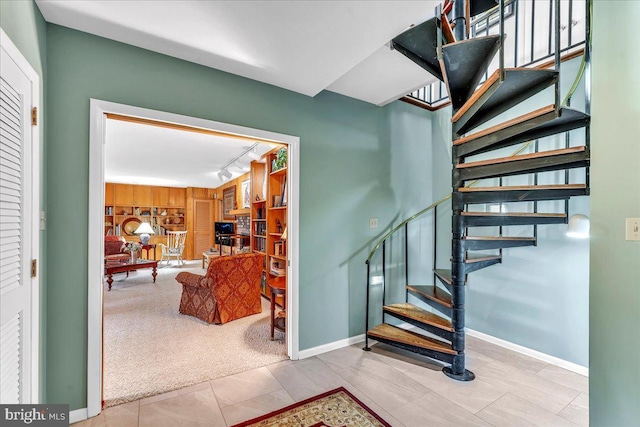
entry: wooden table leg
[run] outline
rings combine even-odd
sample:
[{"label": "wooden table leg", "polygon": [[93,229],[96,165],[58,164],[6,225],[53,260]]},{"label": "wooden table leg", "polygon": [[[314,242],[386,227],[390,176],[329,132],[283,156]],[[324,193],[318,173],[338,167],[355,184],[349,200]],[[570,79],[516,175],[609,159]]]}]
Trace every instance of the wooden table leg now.
[{"label": "wooden table leg", "polygon": [[270,334],[271,340],[274,340],[274,336],[275,316],[275,294],[272,289],[271,293],[270,304],[270,321],[271,319],[270,328]]},{"label": "wooden table leg", "polygon": [[[108,274],[107,280],[108,286],[108,291],[110,291],[111,290],[113,281],[112,274]],[[272,332],[272,337],[273,335],[273,330]]]},{"label": "wooden table leg", "polygon": [[154,283],[156,282],[157,270],[157,268],[154,264],[152,272],[153,282]]}]

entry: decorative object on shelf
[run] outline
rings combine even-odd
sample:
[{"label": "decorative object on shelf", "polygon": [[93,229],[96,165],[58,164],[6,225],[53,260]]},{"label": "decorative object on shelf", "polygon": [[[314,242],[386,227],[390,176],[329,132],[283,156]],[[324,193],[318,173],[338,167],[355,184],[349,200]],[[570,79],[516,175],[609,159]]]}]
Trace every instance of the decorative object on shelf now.
[{"label": "decorative object on shelf", "polygon": [[273,197],[273,207],[281,207],[282,205],[282,196],[276,196],[278,195],[274,196]]},{"label": "decorative object on shelf", "polygon": [[122,223],[122,231],[123,231],[125,235],[129,235],[130,236],[134,235],[135,230],[139,227],[141,223],[140,219],[133,217],[125,219]]},{"label": "decorative object on shelf", "polygon": [[283,230],[282,225],[279,219],[276,219],[276,225],[277,233],[282,233]]},{"label": "decorative object on shelf", "polygon": [[145,222],[144,222],[140,224],[140,226],[133,233],[139,235],[141,243],[145,245],[149,244],[151,234],[155,234],[154,230],[152,228],[149,223]]},{"label": "decorative object on shelf", "polygon": [[250,187],[250,182],[252,182],[248,179],[242,182],[243,207],[244,208],[249,208],[251,204]]},{"label": "decorative object on shelf", "polygon": [[137,261],[137,256],[142,247],[139,243],[135,242],[127,242],[125,245],[125,250],[129,252],[130,254],[130,262],[132,263],[136,263]]},{"label": "decorative object on shelf", "polygon": [[281,200],[281,206],[286,206],[287,204],[287,185],[286,176],[285,176],[283,185],[282,189]]},{"label": "decorative object on shelf", "polygon": [[277,151],[276,156],[272,163],[272,172],[275,172],[287,166],[287,151],[286,147],[284,147]]},{"label": "decorative object on shelf", "polygon": [[140,214],[140,208],[136,207],[134,210],[134,214],[137,216],[141,215]]},{"label": "decorative object on shelf", "polygon": [[160,215],[162,216],[166,216],[167,215],[167,211],[165,210],[163,210]]},{"label": "decorative object on shelf", "polygon": [[223,218],[226,220],[234,220],[235,216],[230,213],[234,209],[236,196],[235,191],[235,185],[223,190]]}]

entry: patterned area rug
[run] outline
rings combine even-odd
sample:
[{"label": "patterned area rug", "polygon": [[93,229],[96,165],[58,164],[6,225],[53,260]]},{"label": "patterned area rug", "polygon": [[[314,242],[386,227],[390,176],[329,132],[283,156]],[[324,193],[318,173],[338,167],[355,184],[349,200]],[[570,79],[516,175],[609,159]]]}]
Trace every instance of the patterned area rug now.
[{"label": "patterned area rug", "polygon": [[336,389],[305,400],[275,411],[260,417],[238,424],[232,427],[358,427],[391,427],[389,424],[345,389],[341,387]]}]

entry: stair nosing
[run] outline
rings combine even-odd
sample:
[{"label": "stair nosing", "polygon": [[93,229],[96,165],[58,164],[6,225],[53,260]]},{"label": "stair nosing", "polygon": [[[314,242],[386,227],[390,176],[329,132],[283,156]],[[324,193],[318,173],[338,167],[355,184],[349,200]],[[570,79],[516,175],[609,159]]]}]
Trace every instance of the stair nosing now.
[{"label": "stair nosing", "polygon": [[557,185],[542,185],[520,186],[507,186],[485,187],[461,187],[456,191],[463,192],[479,192],[486,191],[490,192],[493,191],[497,192],[502,191],[524,191],[547,190],[579,189],[586,189],[586,184],[559,184]]},{"label": "stair nosing", "polygon": [[573,147],[561,149],[544,151],[540,152],[521,155],[504,157],[460,164],[456,165],[456,169],[462,169],[485,166],[501,164],[525,160],[558,156],[565,154],[574,154],[584,152],[586,152],[586,146],[580,146],[576,147]]},{"label": "stair nosing", "polygon": [[501,217],[499,216],[508,217],[557,217],[559,218],[567,216],[563,213],[544,213],[522,212],[499,213],[497,212],[470,212],[466,211],[461,213],[461,215],[466,216],[488,216]]},{"label": "stair nosing", "polygon": [[[456,330],[451,326],[451,322],[444,318],[428,311],[421,309],[421,308],[410,303],[396,303],[398,304],[384,305],[383,310],[391,314],[396,314],[404,316],[412,319],[424,324],[432,326],[445,331],[453,332]],[[405,306],[410,309],[415,310],[420,314],[424,315],[425,314],[432,316],[449,324],[449,326],[444,325],[431,320],[419,318],[419,317],[410,315],[409,313],[404,313],[393,310],[402,308],[399,306]]]},{"label": "stair nosing", "polygon": [[[424,336],[420,334],[397,327],[382,323],[384,324],[378,325],[369,331],[367,331],[367,335],[368,335],[375,339],[377,335],[384,339],[429,350],[454,355],[458,353],[448,343],[432,338]],[[384,329],[391,328],[394,330],[401,331],[402,334],[407,334],[418,339],[423,340],[429,344],[418,345],[409,341],[409,340],[400,341],[396,339],[384,336],[384,331],[376,331],[376,328]]]},{"label": "stair nosing", "polygon": [[[453,306],[452,302],[448,302],[444,300],[439,298],[437,294],[435,293],[435,289],[441,289],[434,285],[406,285],[406,288],[410,291],[423,296],[426,298],[436,302],[448,308],[452,308]],[[434,294],[429,294],[424,292],[419,289],[419,286],[424,286],[429,287],[434,289]]]},{"label": "stair nosing", "polygon": [[555,104],[551,104],[549,105],[501,123],[475,133],[457,139],[453,141],[453,145],[456,146],[468,143],[496,132],[510,128],[550,113],[555,112]]},{"label": "stair nosing", "polygon": [[534,241],[537,239],[533,237],[519,237],[497,236],[463,236],[463,240],[489,241],[496,241],[500,240],[511,241]]}]

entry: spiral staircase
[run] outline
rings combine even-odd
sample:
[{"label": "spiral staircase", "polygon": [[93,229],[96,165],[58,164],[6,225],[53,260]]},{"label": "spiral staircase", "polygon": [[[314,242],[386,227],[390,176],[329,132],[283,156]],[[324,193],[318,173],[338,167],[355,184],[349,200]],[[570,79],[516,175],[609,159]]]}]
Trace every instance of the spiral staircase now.
[{"label": "spiral staircase", "polygon": [[[365,350],[369,350],[369,339],[405,349],[444,362],[443,372],[449,377],[464,381],[473,380],[474,374],[465,368],[465,288],[468,274],[502,262],[502,249],[537,245],[537,225],[568,223],[568,214],[537,212],[537,201],[566,200],[572,197],[588,195],[589,141],[588,137],[589,115],[559,104],[559,71],[560,55],[556,46],[556,69],[504,68],[504,7],[502,1],[457,0],[444,2],[435,17],[400,34],[392,42],[393,48],[445,83],[452,106],[452,216],[451,269],[434,269],[435,284],[427,286],[406,285],[406,292],[439,313],[435,313],[407,302],[383,304],[383,319],[394,318],[394,322],[382,323],[370,328],[368,314]],[[488,157],[497,150],[583,127],[587,128],[585,145],[521,154]],[[568,169],[585,168],[586,184],[537,185],[537,174],[534,185],[502,186],[502,177]],[[462,16],[473,16],[494,8],[499,4],[500,34],[467,39]],[[545,89],[555,87],[555,102],[481,130],[476,129]],[[481,203],[536,202],[534,212],[487,212],[475,209]],[[534,230],[531,237],[508,237],[502,235],[502,227],[532,225]],[[489,65],[496,55],[500,55],[500,67],[482,82]],[[472,181],[494,179],[500,183],[495,186],[468,186]],[[477,234],[488,227],[499,227],[501,234],[481,236]],[[369,308],[370,256],[367,262],[367,312]],[[414,328],[402,328],[389,323],[405,322]],[[483,153],[481,161],[467,158]]]}]

